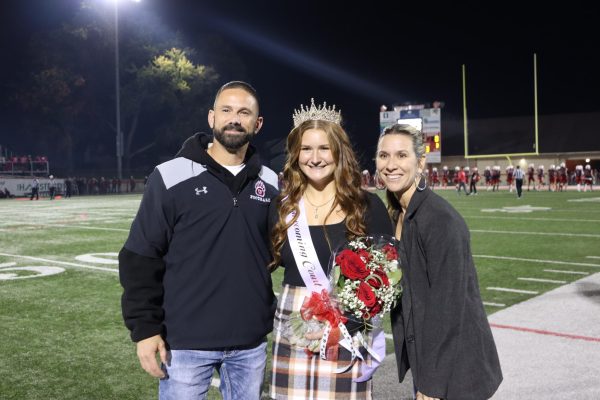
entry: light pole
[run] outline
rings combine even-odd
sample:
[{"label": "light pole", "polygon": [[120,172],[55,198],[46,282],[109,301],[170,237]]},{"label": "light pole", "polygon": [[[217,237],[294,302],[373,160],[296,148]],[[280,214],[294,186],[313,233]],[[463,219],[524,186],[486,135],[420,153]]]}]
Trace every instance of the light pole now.
[{"label": "light pole", "polygon": [[[117,173],[120,180],[123,178],[122,169],[122,158],[124,154],[124,145],[123,134],[121,129],[120,96],[120,84],[119,61],[119,24],[118,20],[119,16],[119,10],[118,8],[119,0],[114,0],[115,32],[115,90],[116,100],[115,104],[116,108],[116,145],[117,167]],[[138,3],[142,0],[131,0],[134,2]]]},{"label": "light pole", "polygon": [[121,129],[120,104],[120,91],[119,56],[119,43],[118,39],[119,35],[118,20],[118,0],[114,0],[115,30],[115,72],[116,112],[116,131],[117,129],[116,139],[117,172],[119,180],[122,180],[122,167],[123,145],[123,135]]}]

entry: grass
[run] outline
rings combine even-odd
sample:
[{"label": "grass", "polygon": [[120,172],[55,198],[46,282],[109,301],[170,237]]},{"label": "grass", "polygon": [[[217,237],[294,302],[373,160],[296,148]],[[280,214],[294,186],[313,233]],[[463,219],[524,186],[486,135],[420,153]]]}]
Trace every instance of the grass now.
[{"label": "grass", "polygon": [[[4,333],[0,348],[4,361],[0,366],[0,398],[5,399],[149,399],[157,398],[157,382],[139,368],[134,347],[122,322],[119,303],[121,292],[113,256],[101,256],[114,264],[96,264],[76,260],[77,255],[92,253],[117,253],[123,244],[140,200],[140,196],[124,195],[35,202],[15,200],[0,201],[0,324]],[[477,196],[457,196],[454,191],[440,191],[441,195],[449,200],[465,218],[471,231],[472,249],[477,267],[482,295],[488,314],[530,298],[535,295],[489,290],[490,286],[534,291],[540,294],[561,285],[555,283],[524,281],[517,278],[549,279],[569,282],[579,279],[585,275],[550,272],[546,269],[587,273],[600,272],[600,260],[588,256],[600,257],[600,200],[600,194],[569,192],[558,193],[528,192],[519,201],[513,194],[482,192]],[[32,270],[13,270],[13,268],[48,266],[65,268],[61,274],[40,277]],[[547,207],[517,214],[506,207]],[[273,276],[275,291],[279,290],[283,271],[277,271]],[[211,389],[209,399],[220,399],[217,389]],[[2,280],[10,273],[24,279]],[[388,339],[388,352],[392,351],[392,343]],[[109,269],[95,270],[85,266]]]}]

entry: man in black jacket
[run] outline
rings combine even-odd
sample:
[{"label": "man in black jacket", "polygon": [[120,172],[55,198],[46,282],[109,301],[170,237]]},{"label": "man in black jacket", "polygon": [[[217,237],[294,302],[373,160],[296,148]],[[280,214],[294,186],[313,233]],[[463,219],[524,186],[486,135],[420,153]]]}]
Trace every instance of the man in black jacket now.
[{"label": "man in black jacket", "polygon": [[[119,256],[120,281],[123,287],[122,308],[126,326],[130,329],[132,340],[137,342],[137,354],[143,369],[153,376],[160,378],[159,393],[161,399],[205,398],[215,367],[221,375],[220,389],[224,399],[259,399],[266,360],[266,335],[270,332],[276,303],[267,266],[270,260],[267,220],[269,203],[277,194],[277,174],[261,165],[257,152],[248,142],[260,129],[263,123],[255,90],[247,83],[235,81],[225,84],[217,93],[213,109],[209,111],[208,121],[215,137],[197,134],[188,139],[174,159],[157,166],[149,177],[142,201],[128,238]],[[162,363],[160,369],[157,363],[157,353]]]}]

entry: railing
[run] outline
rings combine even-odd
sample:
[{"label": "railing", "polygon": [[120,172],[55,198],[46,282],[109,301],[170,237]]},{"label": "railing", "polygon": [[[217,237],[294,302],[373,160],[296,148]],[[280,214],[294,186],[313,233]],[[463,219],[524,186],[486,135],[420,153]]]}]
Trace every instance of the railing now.
[{"label": "railing", "polygon": [[37,161],[29,160],[24,162],[8,160],[0,161],[0,174],[5,175],[30,176],[47,176],[49,173],[49,161]]}]

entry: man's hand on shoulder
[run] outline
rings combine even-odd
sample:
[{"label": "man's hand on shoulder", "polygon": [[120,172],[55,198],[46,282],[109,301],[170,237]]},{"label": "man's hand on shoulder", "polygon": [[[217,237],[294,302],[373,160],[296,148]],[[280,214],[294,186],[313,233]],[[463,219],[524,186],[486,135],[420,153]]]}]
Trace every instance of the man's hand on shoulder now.
[{"label": "man's hand on shoulder", "polygon": [[140,361],[141,367],[150,375],[157,378],[164,378],[165,376],[158,363],[156,358],[156,354],[159,353],[160,359],[165,365],[167,362],[167,355],[166,344],[160,335],[156,335],[137,342],[137,355]]}]

